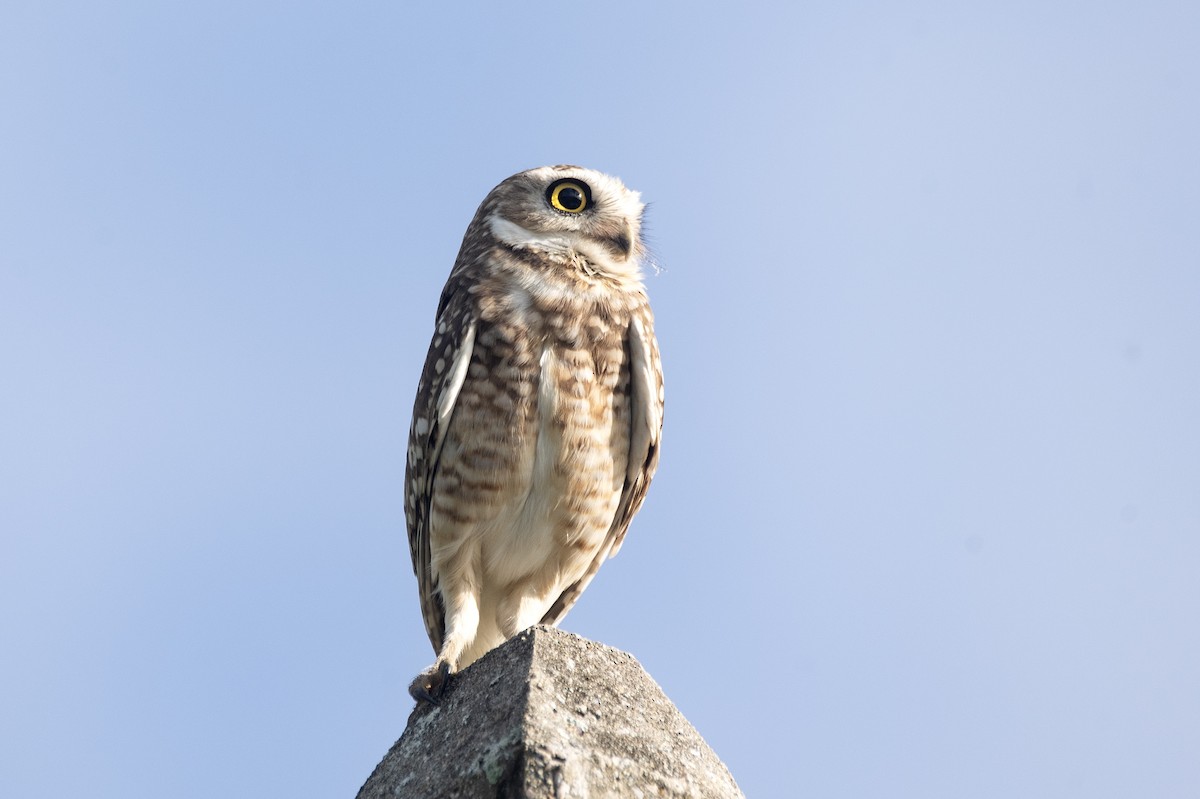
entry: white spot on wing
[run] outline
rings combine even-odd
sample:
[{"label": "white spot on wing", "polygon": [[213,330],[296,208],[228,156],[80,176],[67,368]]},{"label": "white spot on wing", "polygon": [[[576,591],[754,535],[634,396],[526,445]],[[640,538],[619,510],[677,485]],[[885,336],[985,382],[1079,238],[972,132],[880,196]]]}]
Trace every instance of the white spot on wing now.
[{"label": "white spot on wing", "polygon": [[629,333],[631,360],[631,389],[635,426],[633,433],[631,456],[644,459],[650,444],[657,436],[661,423],[658,404],[652,398],[658,397],[661,402],[661,391],[654,376],[650,345],[641,320],[635,316],[631,322]]},{"label": "white spot on wing", "polygon": [[438,420],[443,429],[452,413],[458,395],[465,380],[473,349],[476,329],[474,319],[468,326],[458,350],[455,354],[449,375],[438,402]]}]

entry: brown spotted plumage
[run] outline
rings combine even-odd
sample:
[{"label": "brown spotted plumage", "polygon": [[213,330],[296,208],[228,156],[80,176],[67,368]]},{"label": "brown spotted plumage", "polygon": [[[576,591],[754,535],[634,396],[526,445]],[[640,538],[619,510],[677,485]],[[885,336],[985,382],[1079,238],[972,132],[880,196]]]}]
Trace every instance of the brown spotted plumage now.
[{"label": "brown spotted plumage", "polygon": [[488,195],[472,220],[439,304],[434,335],[418,387],[410,435],[406,481],[406,516],[423,617],[438,660],[410,686],[415,698],[436,701],[451,674],[533,623],[558,624],[606,559],[617,552],[657,467],[663,410],[663,382],[653,320],[641,279],[641,201],[615,178],[571,165],[532,169],[505,180]]}]

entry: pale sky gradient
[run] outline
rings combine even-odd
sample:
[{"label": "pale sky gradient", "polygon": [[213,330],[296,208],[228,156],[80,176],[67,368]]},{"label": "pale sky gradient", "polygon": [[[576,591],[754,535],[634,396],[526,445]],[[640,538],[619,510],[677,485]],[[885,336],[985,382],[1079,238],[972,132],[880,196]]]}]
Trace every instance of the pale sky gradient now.
[{"label": "pale sky gradient", "polygon": [[714,747],[750,797],[1191,798],[1200,795],[1200,13],[1197,3],[684,3],[527,4],[6,2],[0,14],[0,795],[7,797],[351,797],[405,726],[408,679],[433,659],[420,619],[402,518],[403,443],[438,295],[475,206],[500,179],[527,167],[570,161],[613,173],[643,194],[659,274],[648,277],[668,380],[663,466],[619,556],[608,564],[562,626],[634,654]]}]

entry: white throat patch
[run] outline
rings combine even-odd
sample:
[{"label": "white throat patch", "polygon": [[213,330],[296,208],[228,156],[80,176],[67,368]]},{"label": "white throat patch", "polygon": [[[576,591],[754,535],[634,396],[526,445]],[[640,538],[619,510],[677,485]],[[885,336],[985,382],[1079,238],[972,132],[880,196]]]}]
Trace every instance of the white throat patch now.
[{"label": "white throat patch", "polygon": [[597,246],[585,236],[574,232],[542,233],[531,231],[509,220],[494,214],[487,219],[492,233],[498,240],[514,248],[537,250],[578,267],[589,273],[601,272],[617,277],[637,277],[640,273],[637,258],[630,258],[623,262],[614,260],[604,248]]}]

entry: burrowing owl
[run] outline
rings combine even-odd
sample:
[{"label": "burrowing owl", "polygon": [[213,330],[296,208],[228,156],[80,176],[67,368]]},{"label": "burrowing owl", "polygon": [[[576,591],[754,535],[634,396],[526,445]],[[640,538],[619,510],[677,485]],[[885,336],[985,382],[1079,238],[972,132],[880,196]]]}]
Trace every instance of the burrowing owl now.
[{"label": "burrowing owl", "polygon": [[640,234],[643,206],[637,194],[612,177],[572,165],[527,170],[503,181],[487,195],[470,224],[437,308],[435,330],[417,391],[407,457],[405,516],[425,625],[438,659],[409,688],[415,699],[436,702],[449,676],[533,623],[558,624],[605,560],[617,552],[657,467],[663,411],[663,385],[659,353],[640,268],[644,249]]}]

